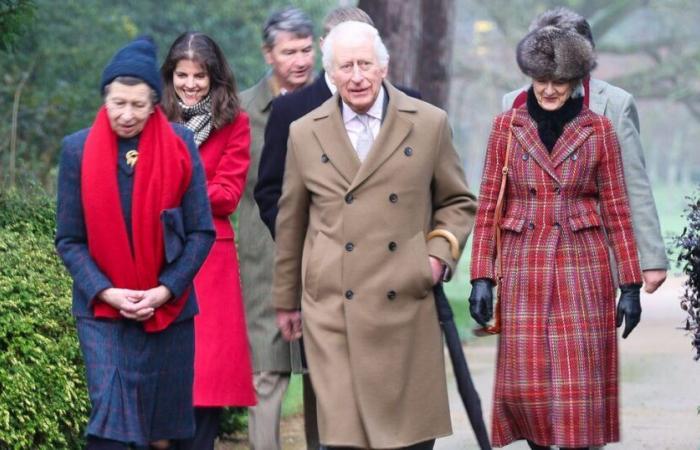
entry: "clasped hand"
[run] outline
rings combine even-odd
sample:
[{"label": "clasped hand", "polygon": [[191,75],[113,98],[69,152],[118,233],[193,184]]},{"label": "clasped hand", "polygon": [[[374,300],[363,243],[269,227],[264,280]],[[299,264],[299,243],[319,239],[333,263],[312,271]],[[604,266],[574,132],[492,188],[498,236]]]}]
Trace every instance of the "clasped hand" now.
[{"label": "clasped hand", "polygon": [[119,311],[122,316],[128,319],[139,321],[145,321],[151,318],[157,308],[161,306],[171,298],[172,294],[168,288],[162,285],[146,290],[136,290],[116,288],[109,288],[104,290],[98,295],[99,299],[105,302]]}]

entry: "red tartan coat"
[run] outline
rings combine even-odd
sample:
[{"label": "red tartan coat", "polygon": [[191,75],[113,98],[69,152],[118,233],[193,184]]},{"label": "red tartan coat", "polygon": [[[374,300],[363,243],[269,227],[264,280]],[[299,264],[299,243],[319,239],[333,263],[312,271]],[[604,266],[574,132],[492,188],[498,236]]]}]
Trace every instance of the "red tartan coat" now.
[{"label": "red tartan coat", "polygon": [[233,122],[214,132],[200,145],[200,154],[206,173],[208,194],[217,235],[215,243],[194,281],[200,314],[195,317],[195,361],[194,406],[249,406],[255,404],[251,364],[242,297],[234,232],[228,217],[235,211],[243,192],[250,159],[250,135],[249,120],[246,112],[240,112]]},{"label": "red tartan coat", "polygon": [[[609,119],[585,109],[566,126],[550,155],[539,138],[536,124],[522,106],[515,113],[502,231],[503,270],[501,311],[502,329],[499,341],[493,409],[492,437],[494,446],[503,446],[515,440],[526,438],[539,444],[572,447],[596,446],[619,440],[617,360],[615,317],[615,290],[608,255],[609,245],[617,261],[620,284],[641,283],[641,273],[631,224],[618,141]],[[505,154],[511,110],[496,117],[488,144],[473,241],[471,278],[494,278],[494,255],[493,218]]]}]

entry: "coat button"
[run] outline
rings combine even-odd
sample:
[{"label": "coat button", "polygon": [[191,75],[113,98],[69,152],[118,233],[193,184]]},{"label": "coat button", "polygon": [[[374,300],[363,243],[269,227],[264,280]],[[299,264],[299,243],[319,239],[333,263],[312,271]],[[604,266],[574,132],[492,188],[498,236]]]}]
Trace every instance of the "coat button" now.
[{"label": "coat button", "polygon": [[321,159],[322,163],[328,163],[329,161],[329,157],[324,153],[323,155],[322,153]]},{"label": "coat button", "polygon": [[397,203],[398,201],[398,195],[394,193],[391,193],[389,197],[389,201],[392,203]]},{"label": "coat button", "polygon": [[578,159],[577,153],[573,153],[571,156],[571,158],[574,162],[575,161]]},{"label": "coat button", "polygon": [[553,190],[554,193],[559,194],[560,194],[561,191],[560,186],[555,186]]},{"label": "coat button", "polygon": [[531,221],[528,225],[528,229],[533,230],[535,228],[535,224],[532,222]]},{"label": "coat button", "polygon": [[389,251],[393,251],[392,252],[396,250],[397,246],[396,242],[392,241],[388,244],[388,247]]},{"label": "coat button", "polygon": [[561,226],[559,222],[555,222],[553,225],[553,227],[557,228],[561,228]]},{"label": "coat button", "polygon": [[350,252],[353,251],[354,247],[354,244],[351,242],[347,242],[345,246],[346,251]]},{"label": "coat button", "polygon": [[355,197],[351,194],[347,194],[345,197],[345,201],[347,204],[351,204],[353,202],[354,198]]},{"label": "coat button", "polygon": [[404,150],[404,154],[409,157],[412,156],[413,152],[413,149],[410,147],[406,147]]},{"label": "coat button", "polygon": [[387,293],[387,298],[390,300],[394,300],[396,297],[396,291],[392,290],[389,290]]},{"label": "coat button", "polygon": [[522,159],[523,161],[527,161],[529,158],[529,154],[525,153],[522,154]]},{"label": "coat button", "polygon": [[534,188],[530,188],[529,193],[530,191],[530,194],[534,196],[535,194],[536,196],[537,190]]},{"label": "coat button", "polygon": [[354,294],[352,290],[347,290],[345,293],[345,298],[349,300],[353,298]]}]

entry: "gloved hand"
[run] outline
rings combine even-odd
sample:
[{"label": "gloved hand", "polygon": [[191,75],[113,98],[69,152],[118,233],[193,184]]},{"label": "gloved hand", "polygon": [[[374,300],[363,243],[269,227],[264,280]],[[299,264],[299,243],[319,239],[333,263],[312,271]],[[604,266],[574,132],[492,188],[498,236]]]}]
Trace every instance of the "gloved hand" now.
[{"label": "gloved hand", "polygon": [[472,287],[470,297],[469,295],[470,313],[471,317],[484,327],[487,326],[488,321],[491,320],[493,313],[493,282],[489,279],[485,278],[482,278],[471,281]]},{"label": "gloved hand", "polygon": [[633,284],[620,286],[621,292],[617,307],[616,318],[616,324],[618,328],[622,325],[624,317],[625,325],[622,337],[626,338],[637,325],[639,323],[641,315],[640,292],[641,285]]}]

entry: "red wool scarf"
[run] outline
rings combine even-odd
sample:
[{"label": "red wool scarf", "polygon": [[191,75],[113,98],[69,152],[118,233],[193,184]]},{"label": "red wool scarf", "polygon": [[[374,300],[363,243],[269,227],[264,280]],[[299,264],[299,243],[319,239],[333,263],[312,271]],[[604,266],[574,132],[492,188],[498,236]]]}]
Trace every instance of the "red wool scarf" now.
[{"label": "red wool scarf", "polygon": [[[185,144],[174,132],[162,111],[157,107],[146,123],[138,142],[138,162],[135,169],[132,203],[132,228],[133,254],[130,244],[122,211],[117,178],[117,136],[111,128],[106,110],[104,106],[98,112],[85,143],[81,170],[82,202],[90,254],[98,266],[116,288],[145,290],[159,286],[158,276],[165,263],[163,235],[159,216],[163,210],[179,206],[183,195],[190,183],[192,168],[190,156]],[[189,288],[180,298],[170,300],[156,310],[153,316],[142,324],[146,332],[158,332],[168,327],[182,311],[189,293]],[[94,298],[93,309],[96,318],[122,319],[119,311],[101,300]]]}]

